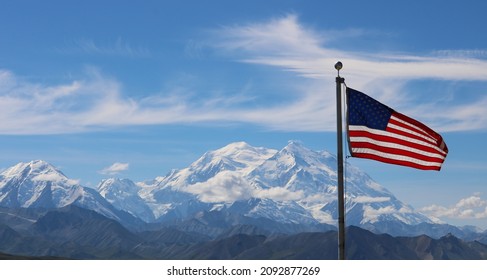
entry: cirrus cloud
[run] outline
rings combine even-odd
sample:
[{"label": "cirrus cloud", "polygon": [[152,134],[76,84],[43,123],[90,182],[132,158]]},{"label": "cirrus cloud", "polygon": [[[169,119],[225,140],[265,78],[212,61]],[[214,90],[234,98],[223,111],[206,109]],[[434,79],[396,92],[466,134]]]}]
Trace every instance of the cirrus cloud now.
[{"label": "cirrus cloud", "polygon": [[[342,50],[337,41],[327,34],[336,34],[336,31],[316,31],[301,24],[297,15],[291,14],[265,22],[222,28],[218,34],[217,46],[238,57],[238,61],[259,65],[272,66],[307,78],[306,83],[313,85],[302,92],[301,98],[292,104],[288,104],[286,110],[292,115],[306,114],[309,118],[307,123],[297,117],[293,119],[286,118],[287,122],[305,123],[308,130],[333,130],[332,122],[323,124],[322,119],[333,120],[334,116],[328,115],[324,112],[334,112],[334,99],[323,93],[324,89],[334,89],[334,77],[337,73],[332,67],[338,59],[346,65],[342,71],[347,78],[347,83],[367,92],[371,92],[382,101],[409,115],[418,116],[439,131],[458,131],[487,129],[487,116],[485,112],[487,98],[485,94],[478,95],[468,102],[464,102],[464,91],[455,92],[453,98],[438,92],[432,102],[424,95],[412,93],[408,86],[412,81],[431,80],[440,84],[450,81],[462,82],[481,81],[487,91],[487,61],[483,56],[484,50],[433,51],[428,55],[357,50]],[[346,30],[342,33],[350,33],[350,40],[360,41],[367,33],[354,30]],[[281,127],[277,121],[272,124]],[[283,116],[276,114],[276,119]]]},{"label": "cirrus cloud", "polygon": [[[387,104],[412,117],[419,116],[435,130],[446,131],[487,130],[487,96],[483,94],[470,94],[470,98],[464,98],[464,91],[454,91],[447,95],[438,93],[432,98],[426,98],[425,94],[414,94],[409,84],[416,81],[429,80],[442,84],[453,81],[458,82],[479,81],[487,91],[487,62],[483,50],[433,51],[426,55],[358,50],[342,50],[334,38],[337,30],[318,30],[305,26],[296,15],[290,14],[265,21],[223,27],[207,34],[209,43],[205,45],[231,60],[256,66],[275,67],[277,75],[293,76],[293,83],[274,89],[280,98],[275,98],[276,93],[263,93],[258,102],[249,102],[258,98],[251,94],[243,95],[225,93],[198,99],[198,90],[186,85],[155,94],[136,95],[123,91],[123,82],[102,73],[94,67],[88,67],[85,76],[77,77],[66,83],[54,84],[34,83],[16,75],[7,69],[0,70],[0,134],[45,134],[83,132],[123,126],[176,124],[187,123],[250,123],[274,130],[289,131],[335,131],[334,77],[337,73],[332,67],[337,60],[342,60],[345,66],[342,70],[349,84],[370,94]],[[102,55],[139,55],[145,53],[144,49],[134,48],[120,39],[114,45],[102,46],[90,40],[81,40],[75,45],[81,50]],[[349,33],[347,40],[359,42],[368,32],[351,29],[341,33]],[[247,83],[242,91],[248,91],[248,86],[257,87]]]}]

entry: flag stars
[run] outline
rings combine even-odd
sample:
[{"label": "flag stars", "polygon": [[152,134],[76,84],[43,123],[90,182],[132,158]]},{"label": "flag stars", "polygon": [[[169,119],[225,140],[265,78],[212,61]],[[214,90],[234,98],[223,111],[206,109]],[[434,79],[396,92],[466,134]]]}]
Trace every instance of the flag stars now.
[{"label": "flag stars", "polygon": [[[385,130],[393,110],[386,106],[360,92],[347,88],[347,95],[350,113],[349,111],[349,123],[353,125],[363,125],[372,128]],[[355,108],[356,109],[350,110],[351,108]]]}]

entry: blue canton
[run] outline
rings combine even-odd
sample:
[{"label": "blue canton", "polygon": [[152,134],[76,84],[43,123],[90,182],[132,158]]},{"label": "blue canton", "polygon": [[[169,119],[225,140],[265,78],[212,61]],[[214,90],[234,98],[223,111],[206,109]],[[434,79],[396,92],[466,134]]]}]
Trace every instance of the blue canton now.
[{"label": "blue canton", "polygon": [[385,130],[392,114],[394,110],[372,98],[363,93],[347,87],[346,91],[347,95],[348,113],[348,125],[359,125],[366,126],[370,128],[375,129]]}]

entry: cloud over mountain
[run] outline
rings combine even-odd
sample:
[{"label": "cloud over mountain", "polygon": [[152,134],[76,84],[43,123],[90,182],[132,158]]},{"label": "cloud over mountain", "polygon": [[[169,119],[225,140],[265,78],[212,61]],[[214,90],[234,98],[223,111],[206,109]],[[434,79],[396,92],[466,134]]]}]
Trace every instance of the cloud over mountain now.
[{"label": "cloud over mountain", "polygon": [[421,208],[420,211],[425,213],[439,218],[443,217],[463,219],[483,219],[487,218],[487,201],[482,199],[478,193],[476,193],[468,197],[460,199],[456,204],[449,206],[432,205]]},{"label": "cloud over mountain", "polygon": [[111,165],[99,171],[99,173],[106,175],[115,175],[121,172],[125,171],[129,169],[129,163],[124,163],[116,162]]}]

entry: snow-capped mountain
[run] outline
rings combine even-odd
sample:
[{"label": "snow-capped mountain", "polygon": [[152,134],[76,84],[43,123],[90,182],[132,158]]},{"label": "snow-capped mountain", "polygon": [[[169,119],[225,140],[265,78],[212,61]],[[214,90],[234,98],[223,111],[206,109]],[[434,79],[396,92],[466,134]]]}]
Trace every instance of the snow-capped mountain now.
[{"label": "snow-capped mountain", "polygon": [[[71,204],[93,210],[106,216],[120,221],[131,217],[128,213],[146,222],[178,222],[200,217],[201,213],[218,211],[230,216],[269,220],[283,224],[305,225],[336,224],[337,214],[337,188],[336,157],[330,153],[314,151],[295,141],[291,141],[281,150],[253,147],[243,142],[232,143],[222,148],[208,152],[184,169],[172,171],[165,176],[151,181],[136,183],[128,179],[105,179],[98,185],[97,190],[81,186],[76,180],[69,179],[60,171],[45,161],[34,161],[27,163],[20,163],[0,173],[0,206],[14,208],[60,208]],[[422,223],[434,223],[430,219],[400,201],[390,192],[371,179],[367,174],[355,167],[346,163],[346,225],[375,225],[381,223],[398,222],[408,225],[416,225]]]},{"label": "snow-capped mountain", "polygon": [[101,196],[102,196],[116,208],[123,210],[145,221],[153,221],[155,218],[152,211],[147,204],[147,202],[140,197],[139,194],[141,187],[137,185],[132,181],[128,179],[109,178],[101,181],[98,186],[97,189]]},{"label": "snow-capped mountain", "polygon": [[47,162],[40,160],[36,160],[26,163],[20,163],[3,171],[0,175],[0,206],[12,208],[60,208],[72,204],[95,211],[112,219],[121,220],[120,211],[116,209],[108,202],[95,190],[81,186],[77,181],[67,178],[63,173]]},{"label": "snow-capped mountain", "polygon": [[[160,177],[153,181],[138,184],[139,190],[132,185],[131,191],[110,191],[110,181],[106,182],[102,194],[118,208],[134,214],[149,222],[149,216],[141,216],[137,214],[142,208],[135,211],[132,207],[134,201],[141,205],[139,198],[150,208],[155,220],[163,220],[167,218],[183,220],[189,218],[202,211],[229,211],[251,218],[266,218],[283,223],[302,224],[327,223],[336,225],[337,177],[335,156],[327,152],[312,151],[297,141],[290,141],[287,146],[280,150],[253,147],[243,142],[232,143],[220,149],[208,152],[185,169],[171,171],[166,177]],[[357,168],[346,164],[346,197],[347,225],[361,225],[387,221],[397,221],[411,225],[422,223],[433,223],[430,219],[398,200],[394,195],[374,181],[365,173]]]}]

